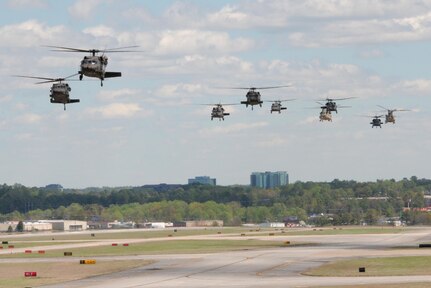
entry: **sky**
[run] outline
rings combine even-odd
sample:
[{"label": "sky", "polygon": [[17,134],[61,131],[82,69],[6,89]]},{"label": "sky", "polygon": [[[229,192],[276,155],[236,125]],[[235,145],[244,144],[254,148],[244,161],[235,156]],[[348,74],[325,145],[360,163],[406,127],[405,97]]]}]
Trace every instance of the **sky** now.
[{"label": "sky", "polygon": [[[430,178],[431,148],[431,40],[431,0],[302,0],[209,1],[65,0],[6,0],[0,3],[0,183],[42,187],[55,182],[69,188],[113,186],[136,186],[161,183],[186,184],[188,178],[205,175],[216,178],[219,185],[249,184],[251,173],[257,171],[287,171],[291,181],[310,181],[400,179],[407,177]],[[85,77],[83,81],[70,81],[71,97],[80,99],[80,103],[70,104],[64,112],[62,105],[49,103],[50,84],[36,85],[34,79],[11,77],[17,75],[57,78],[78,73],[80,61],[87,53],[62,53],[51,51],[46,45],[63,46],[84,49],[104,49],[138,45],[134,53],[107,53],[109,60],[107,71],[122,71],[122,77],[106,79],[102,88],[98,79]],[[291,85],[287,88],[260,90],[264,101],[292,99],[282,113],[270,113],[270,101],[252,110],[242,105],[225,106],[230,115],[223,121],[209,119],[212,107],[201,104],[235,104],[245,100],[246,90],[220,89],[226,87],[261,87]],[[333,116],[333,122],[319,122],[319,99],[356,97],[337,103],[346,106]],[[393,109],[409,109],[409,112],[396,112],[396,124],[386,124],[381,128],[370,128],[371,116],[384,114],[377,105]]]}]

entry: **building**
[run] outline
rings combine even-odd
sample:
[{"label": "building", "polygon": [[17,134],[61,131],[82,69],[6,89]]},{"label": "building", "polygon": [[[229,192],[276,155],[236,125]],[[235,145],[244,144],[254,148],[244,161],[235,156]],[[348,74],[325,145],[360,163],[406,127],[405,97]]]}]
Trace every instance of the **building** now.
[{"label": "building", "polygon": [[253,172],[250,177],[250,184],[252,187],[256,187],[268,189],[276,187],[284,186],[289,184],[288,175],[289,174],[285,171],[271,172],[268,171],[264,172]]},{"label": "building", "polygon": [[42,220],[39,222],[51,223],[52,225],[52,230],[61,231],[80,231],[87,230],[87,221],[71,220]]},{"label": "building", "polygon": [[198,176],[192,179],[188,179],[188,184],[199,184],[215,186],[216,184],[216,180],[215,178],[211,178],[208,176]]},{"label": "building", "polygon": [[224,223],[224,221],[222,220],[196,220],[194,221],[184,221],[174,222],[173,225],[175,227],[223,227]]}]

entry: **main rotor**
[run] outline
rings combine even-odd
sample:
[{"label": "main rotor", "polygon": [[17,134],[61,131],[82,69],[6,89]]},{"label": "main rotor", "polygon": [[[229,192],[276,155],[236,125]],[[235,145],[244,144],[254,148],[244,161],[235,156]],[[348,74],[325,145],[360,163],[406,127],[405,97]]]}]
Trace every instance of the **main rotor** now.
[{"label": "main rotor", "polygon": [[43,47],[55,48],[57,48],[50,51],[63,52],[75,52],[90,53],[93,55],[91,56],[96,56],[97,53],[109,53],[130,52],[135,52],[137,51],[131,50],[124,50],[122,49],[137,48],[140,46],[129,46],[113,48],[107,48],[102,50],[98,49],[84,49],[67,47],[59,46],[54,46],[46,45]]},{"label": "main rotor", "polygon": [[80,73],[78,73],[62,78],[57,78],[39,77],[31,76],[17,75],[13,75],[13,77],[28,78],[33,79],[46,80],[44,81],[34,83],[36,84],[42,84],[56,82],[61,82],[66,81],[70,78],[78,75]]}]

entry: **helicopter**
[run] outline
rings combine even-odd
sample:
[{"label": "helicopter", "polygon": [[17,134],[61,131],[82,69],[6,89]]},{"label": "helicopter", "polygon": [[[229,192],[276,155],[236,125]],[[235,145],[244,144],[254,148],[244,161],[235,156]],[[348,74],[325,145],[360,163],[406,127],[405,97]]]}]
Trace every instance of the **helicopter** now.
[{"label": "helicopter", "polygon": [[[101,81],[101,86],[103,86],[103,80],[106,78],[120,77],[122,76],[121,72],[111,72],[105,71],[106,67],[108,64],[108,57],[103,54],[107,53],[107,52],[111,53],[118,52],[137,52],[132,50],[123,50],[121,49],[135,48],[140,46],[131,46],[115,48],[111,48],[102,50],[96,49],[83,49],[73,48],[58,46],[44,46],[57,49],[51,51],[62,52],[86,52],[92,54],[89,56],[84,56],[83,60],[81,61],[79,75],[79,79],[82,80],[84,75],[90,77],[99,78]],[[102,52],[101,56],[95,54]]]},{"label": "helicopter", "polygon": [[239,104],[225,104],[219,103],[217,104],[201,104],[199,105],[204,105],[213,106],[211,113],[211,120],[215,119],[213,118],[217,118],[221,121],[222,119],[224,122],[224,116],[229,116],[230,114],[231,113],[226,113],[224,108],[223,105],[227,106],[236,105],[241,105]]},{"label": "helicopter", "polygon": [[321,109],[322,109],[319,116],[319,120],[320,122],[327,121],[332,122],[332,116],[331,112],[326,106],[322,106]]},{"label": "helicopter", "polygon": [[379,119],[383,117],[386,115],[376,115],[376,117],[375,115],[370,123],[372,126],[372,128],[376,127],[380,127],[381,129],[381,126],[383,123],[381,119]]},{"label": "helicopter", "polygon": [[410,111],[412,110],[402,109],[388,109],[382,106],[378,105],[377,106],[387,111],[387,114],[383,116],[385,116],[385,123],[390,123],[395,124],[395,117],[393,113],[397,111]]},{"label": "helicopter", "polygon": [[38,77],[30,76],[14,75],[14,77],[18,77],[35,79],[46,80],[44,81],[34,83],[36,84],[53,83],[53,84],[50,90],[50,102],[55,103],[64,104],[64,110],[66,110],[66,104],[77,103],[81,101],[78,99],[70,99],[70,95],[71,89],[68,83],[62,83],[72,77],[73,77],[79,74],[74,74],[64,78],[54,78]]},{"label": "helicopter", "polygon": [[223,108],[222,104],[217,104],[212,108],[211,115],[211,120],[213,120],[215,118],[219,118],[219,120],[223,120],[224,122],[224,116],[229,116],[230,114],[231,113],[226,113],[224,108]]},{"label": "helicopter", "polygon": [[271,109],[270,111],[272,115],[273,112],[278,112],[280,114],[282,110],[286,110],[287,108],[288,107],[283,107],[281,102],[283,102],[292,101],[296,99],[287,99],[285,100],[278,100],[270,101],[272,100],[264,101],[265,102],[272,102]]},{"label": "helicopter", "polygon": [[258,105],[262,108],[263,101],[261,100],[261,96],[260,92],[255,90],[261,89],[259,90],[268,89],[272,89],[286,87],[290,87],[290,85],[285,85],[283,86],[263,87],[236,87],[226,88],[229,89],[241,89],[248,90],[248,91],[246,95],[246,101],[242,101],[239,103],[247,105],[246,106],[246,107],[251,106],[252,110],[254,105]]},{"label": "helicopter", "polygon": [[324,104],[323,104],[319,102],[318,103],[323,106],[327,106],[326,107],[329,112],[334,112],[338,113],[337,108],[348,108],[352,106],[337,106],[336,102],[334,101],[336,100],[338,101],[343,100],[352,99],[356,97],[348,97],[346,98],[342,98],[332,99],[330,98],[322,99],[327,102]]}]

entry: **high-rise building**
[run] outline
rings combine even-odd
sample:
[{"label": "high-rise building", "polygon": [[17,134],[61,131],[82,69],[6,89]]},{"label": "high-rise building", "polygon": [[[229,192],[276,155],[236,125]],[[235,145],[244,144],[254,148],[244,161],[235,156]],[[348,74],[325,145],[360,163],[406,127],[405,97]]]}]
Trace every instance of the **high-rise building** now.
[{"label": "high-rise building", "polygon": [[283,186],[289,184],[288,175],[289,174],[285,171],[271,172],[268,171],[264,172],[253,172],[250,177],[250,184],[252,187],[256,187],[269,189],[271,188]]},{"label": "high-rise building", "polygon": [[211,178],[208,176],[198,176],[192,179],[188,179],[188,184],[201,184],[215,186],[216,184],[216,180],[215,178]]}]

